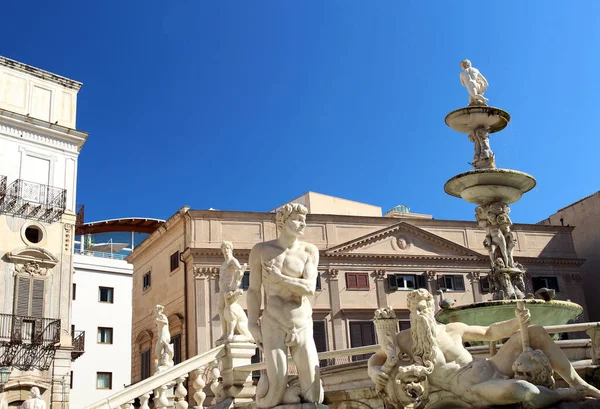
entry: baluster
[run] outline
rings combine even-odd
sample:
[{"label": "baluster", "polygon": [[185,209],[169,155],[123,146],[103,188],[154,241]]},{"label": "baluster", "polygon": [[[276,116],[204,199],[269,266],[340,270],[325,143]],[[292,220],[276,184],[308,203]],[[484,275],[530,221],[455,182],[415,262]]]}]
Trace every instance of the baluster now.
[{"label": "baluster", "polygon": [[188,393],[184,385],[187,375],[185,375],[176,379],[175,398],[176,402],[175,403],[175,409],[188,409],[188,403],[184,400]]},{"label": "baluster", "polygon": [[150,409],[148,403],[148,402],[150,398],[150,393],[145,393],[147,394],[144,394],[139,397],[141,406],[140,405],[140,409]]},{"label": "baluster", "polygon": [[121,409],[134,409],[133,404],[134,404],[134,400],[132,400],[128,402],[121,405],[120,408]]},{"label": "baluster", "polygon": [[194,395],[194,399],[196,403],[195,409],[203,409],[203,404],[206,397],[206,393],[203,390],[206,385],[206,383],[203,377],[205,368],[204,366],[195,370],[195,378],[193,384],[195,391]]},{"label": "baluster", "polygon": [[165,408],[169,406],[169,401],[167,398],[166,393],[167,389],[167,385],[163,385],[156,389],[154,393],[155,399],[154,401],[156,409],[163,408]]}]

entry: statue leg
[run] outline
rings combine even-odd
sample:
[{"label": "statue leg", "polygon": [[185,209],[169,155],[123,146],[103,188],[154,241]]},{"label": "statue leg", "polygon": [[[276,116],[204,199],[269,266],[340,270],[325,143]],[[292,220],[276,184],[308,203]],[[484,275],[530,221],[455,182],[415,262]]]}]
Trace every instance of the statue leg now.
[{"label": "statue leg", "polygon": [[227,330],[227,322],[224,315],[224,307],[225,309],[223,295],[219,294],[218,303],[217,307],[222,331],[222,334],[219,340],[222,340],[226,338]]},{"label": "statue leg", "polygon": [[[543,327],[539,326],[531,326],[528,328],[530,345],[533,349],[539,349],[543,351],[550,361],[552,368],[556,372],[572,387],[576,387],[581,386],[585,391],[586,396],[600,398],[600,391],[587,383],[579,376],[564,353],[560,348],[552,339]],[[490,360],[502,374],[509,376],[513,376],[512,365],[522,352],[522,345],[520,331],[509,339]]]},{"label": "statue leg", "polygon": [[256,399],[258,408],[272,408],[282,404],[285,391],[287,387],[287,348],[285,345],[285,338],[286,334],[276,321],[268,316],[263,315],[261,326],[261,330],[263,337],[263,350],[266,367],[266,374],[268,382],[268,389],[265,395]]},{"label": "statue leg", "polygon": [[290,348],[293,361],[296,364],[303,400],[307,402],[314,402],[321,403],[323,400],[323,393],[320,376],[318,355],[313,337],[312,323],[310,322],[304,329],[299,332],[299,344]]},{"label": "statue leg", "polygon": [[522,402],[528,402],[534,399],[540,392],[538,387],[528,382],[522,380],[508,379],[495,379],[482,382],[471,387],[471,391],[479,395],[484,402],[488,405],[504,405]]}]

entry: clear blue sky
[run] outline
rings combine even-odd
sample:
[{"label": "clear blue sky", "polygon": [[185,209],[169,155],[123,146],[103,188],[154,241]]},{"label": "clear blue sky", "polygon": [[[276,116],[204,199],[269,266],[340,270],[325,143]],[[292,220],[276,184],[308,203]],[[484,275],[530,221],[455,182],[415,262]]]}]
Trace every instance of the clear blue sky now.
[{"label": "clear blue sky", "polygon": [[492,136],[491,142],[499,167],[521,170],[536,177],[539,185],[512,208],[513,222],[538,222],[566,205],[600,189],[598,161],[600,146],[596,122],[599,90],[599,1],[513,1],[491,2],[441,1],[177,1],[36,1],[3,3],[1,33],[4,39],[0,54],[84,82],[78,98],[78,128],[91,134],[80,155],[77,200],[86,205],[86,221],[133,216],[167,218],[184,204],[199,209],[266,211],[309,190],[382,206],[384,211],[399,203],[409,205],[413,212],[431,214],[436,218],[473,220],[474,206],[445,194],[442,185],[455,174],[471,169],[472,145],[465,135],[455,133],[444,124],[445,114],[468,103],[466,90],[459,84],[460,60],[468,57],[490,82],[489,103],[507,110],[513,118],[507,129]]}]

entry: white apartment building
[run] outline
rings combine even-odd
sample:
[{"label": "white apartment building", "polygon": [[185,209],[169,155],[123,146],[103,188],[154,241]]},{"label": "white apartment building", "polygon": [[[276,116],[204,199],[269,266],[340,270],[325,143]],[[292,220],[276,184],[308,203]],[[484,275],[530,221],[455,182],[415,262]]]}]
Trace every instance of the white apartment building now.
[{"label": "white apartment building", "polygon": [[132,218],[81,224],[76,227],[76,233],[72,295],[72,319],[74,335],[76,339],[82,330],[85,334],[85,354],[73,362],[70,380],[70,397],[72,408],[80,408],[114,394],[131,383],[132,274],[134,267],[123,259],[145,238],[148,232],[157,228],[163,222],[158,220]]},{"label": "white apartment building", "polygon": [[39,388],[48,407],[69,409],[69,377],[72,360],[80,356],[84,351],[75,349],[71,331],[71,291],[73,264],[73,250],[78,154],[89,135],[76,129],[77,96],[82,83],[0,56],[0,292],[3,296],[0,302],[0,370],[10,374],[8,381],[0,389],[0,407],[17,408],[28,398],[29,389],[34,386]]}]

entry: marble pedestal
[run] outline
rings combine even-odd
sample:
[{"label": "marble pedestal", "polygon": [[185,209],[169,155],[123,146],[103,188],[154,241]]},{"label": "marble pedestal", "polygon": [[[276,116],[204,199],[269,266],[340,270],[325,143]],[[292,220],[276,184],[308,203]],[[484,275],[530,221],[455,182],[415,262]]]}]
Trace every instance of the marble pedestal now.
[{"label": "marble pedestal", "polygon": [[253,402],[256,391],[252,381],[252,370],[240,370],[239,367],[243,366],[250,365],[252,356],[256,354],[256,344],[249,342],[234,342],[226,342],[222,351],[217,357],[220,363],[222,381],[221,385],[222,389],[220,401],[228,399],[233,399],[232,403],[236,406],[240,404]]}]

